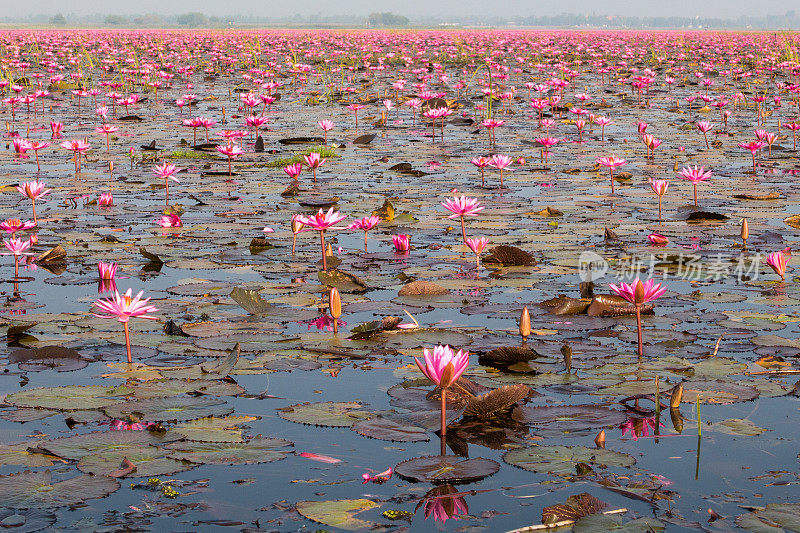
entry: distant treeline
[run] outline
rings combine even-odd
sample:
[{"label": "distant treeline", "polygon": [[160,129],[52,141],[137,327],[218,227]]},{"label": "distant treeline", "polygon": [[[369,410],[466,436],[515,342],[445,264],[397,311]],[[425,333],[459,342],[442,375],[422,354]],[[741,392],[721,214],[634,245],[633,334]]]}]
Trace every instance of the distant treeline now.
[{"label": "distant treeline", "polygon": [[116,28],[171,28],[290,27],[344,27],[373,28],[458,27],[488,27],[638,29],[800,29],[800,15],[793,9],[783,15],[745,16],[730,19],[695,17],[648,17],[564,14],[548,16],[477,16],[455,15],[448,17],[407,17],[392,13],[372,13],[366,16],[350,15],[328,15],[312,14],[278,18],[252,15],[210,16],[200,12],[193,12],[176,15],[161,15],[154,13],[135,15],[101,14],[80,16],[72,14],[39,15],[26,17],[7,15],[0,17],[0,22],[7,25],[64,27],[83,26]]}]

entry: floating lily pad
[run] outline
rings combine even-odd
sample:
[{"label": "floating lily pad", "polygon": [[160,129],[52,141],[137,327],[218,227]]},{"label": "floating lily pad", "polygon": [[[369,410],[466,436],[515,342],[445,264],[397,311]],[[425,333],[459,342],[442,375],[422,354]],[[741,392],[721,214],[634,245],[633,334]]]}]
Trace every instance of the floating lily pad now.
[{"label": "floating lily pad", "polygon": [[629,467],[635,464],[635,459],[630,455],[610,450],[589,448],[581,446],[535,446],[510,450],[502,457],[507,463],[529,471],[545,474],[550,473],[560,475],[574,475],[577,463],[583,463],[600,466],[621,467]]},{"label": "floating lily pad", "polygon": [[713,404],[728,404],[753,400],[759,396],[759,391],[752,387],[735,383],[729,381],[715,380],[692,380],[683,383],[684,391],[682,403],[695,403],[699,394],[700,396],[700,403]]},{"label": "floating lily pad", "polygon": [[728,419],[715,423],[714,427],[721,432],[734,435],[753,436],[757,436],[767,431],[767,430],[756,425],[752,421],[745,419]]},{"label": "floating lily pad", "polygon": [[232,412],[233,408],[227,405],[224,400],[206,397],[193,398],[189,397],[168,397],[131,401],[109,406],[104,409],[105,414],[111,418],[122,419],[132,416],[149,422],[174,420],[181,421],[189,420],[211,416],[224,416]]},{"label": "floating lily pad", "polygon": [[613,426],[623,423],[627,420],[627,415],[621,411],[593,405],[581,405],[547,406],[536,407],[527,405],[515,408],[512,414],[513,418],[520,422],[537,426],[544,425],[549,429],[566,432],[574,432],[593,428]]},{"label": "floating lily pad", "polygon": [[[84,456],[78,463],[77,468],[83,472],[95,475],[110,476],[119,469],[125,458],[137,468],[120,477],[149,477],[170,475],[179,472],[188,470],[194,467],[194,464],[168,457],[166,450],[150,446],[138,446],[121,449],[111,449],[98,453]],[[115,473],[114,477],[118,477]]]},{"label": "floating lily pad", "polygon": [[36,451],[37,442],[27,442],[18,444],[4,444],[0,445],[0,466],[11,465],[19,465],[27,467],[42,467],[51,466],[57,462],[63,462],[60,458],[40,451]]},{"label": "floating lily pad", "polygon": [[79,386],[75,384],[61,387],[49,387],[29,389],[8,395],[5,400],[8,403],[21,407],[31,407],[64,410],[95,409],[104,407],[119,401],[119,397],[131,392],[126,386],[111,387],[96,385]]},{"label": "floating lily pad", "polygon": [[359,402],[321,402],[319,403],[304,403],[278,409],[280,417],[293,422],[310,425],[333,427],[350,427],[357,421],[371,418],[373,414],[363,409]]},{"label": "floating lily pad", "polygon": [[405,442],[414,442],[429,441],[427,431],[423,428],[408,424],[401,421],[379,416],[371,419],[358,421],[351,427],[354,431],[364,436],[381,440]]},{"label": "floating lily pad", "polygon": [[294,445],[289,441],[283,439],[258,437],[242,442],[209,443],[205,442],[177,442],[166,446],[170,458],[201,464],[248,464],[265,463],[283,459],[289,451],[287,448]]},{"label": "floating lily pad", "polygon": [[0,526],[5,531],[12,533],[32,533],[46,529],[56,523],[56,515],[51,512],[38,509],[17,510],[5,509],[0,509]]},{"label": "floating lily pad", "polygon": [[39,448],[65,459],[78,460],[87,455],[122,449],[134,449],[160,443],[169,442],[181,437],[168,432],[164,433],[145,430],[141,431],[114,431],[96,432],[59,438],[39,443]]},{"label": "floating lily pad", "polygon": [[573,533],[593,533],[601,531],[606,532],[631,533],[653,533],[664,531],[665,525],[657,519],[645,517],[625,522],[620,515],[592,514],[577,521],[573,527]]},{"label": "floating lily pad", "polygon": [[105,497],[118,489],[120,485],[115,479],[104,476],[81,475],[62,481],[52,482],[50,469],[38,472],[25,471],[20,473],[0,477],[0,500],[3,506],[16,509],[39,508],[52,508],[78,504],[87,500]]},{"label": "floating lily pad", "polygon": [[394,472],[400,477],[413,482],[448,483],[466,483],[476,481],[492,475],[498,471],[500,465],[493,460],[482,458],[466,459],[456,456],[425,456],[408,460],[400,463],[394,468]]},{"label": "floating lily pad", "polygon": [[520,384],[515,385],[507,385],[480,395],[470,398],[467,402],[463,415],[467,417],[482,419],[487,419],[504,414],[521,400],[529,396],[532,391],[528,386]]},{"label": "floating lily pad", "polygon": [[218,418],[214,417],[202,418],[177,425],[171,431],[189,440],[207,442],[241,442],[242,438],[242,430],[239,426],[256,420],[256,417],[248,416],[230,416]]},{"label": "floating lily pad", "polygon": [[361,512],[379,506],[375,502],[365,499],[351,499],[347,500],[315,501],[301,501],[296,504],[297,512],[310,520],[329,526],[352,531],[369,529],[375,523],[355,518],[355,515]]},{"label": "floating lily pad", "polygon": [[9,354],[8,359],[10,363],[16,363],[21,370],[30,371],[56,370],[61,372],[78,370],[87,366],[89,362],[82,357],[80,353],[75,350],[59,346],[45,346],[40,348],[15,350]]},{"label": "floating lily pad", "polygon": [[318,272],[318,280],[324,285],[337,288],[342,293],[360,294],[367,291],[367,286],[365,282],[356,276],[347,272],[335,269],[328,269],[330,270]]},{"label": "floating lily pad", "polygon": [[794,502],[796,503],[768,504],[765,508],[752,511],[746,514],[738,516],[735,521],[737,526],[746,530],[756,533],[765,533],[800,532],[800,502]]}]

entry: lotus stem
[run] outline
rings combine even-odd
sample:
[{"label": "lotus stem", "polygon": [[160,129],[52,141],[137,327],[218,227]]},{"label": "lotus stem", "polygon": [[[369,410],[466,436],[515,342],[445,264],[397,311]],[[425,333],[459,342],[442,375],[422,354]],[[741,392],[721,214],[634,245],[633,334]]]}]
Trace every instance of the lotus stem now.
[{"label": "lotus stem", "polygon": [[132,364],[131,348],[130,341],[129,330],[129,326],[128,322],[124,322],[124,329],[126,349],[127,360],[128,364]]}]

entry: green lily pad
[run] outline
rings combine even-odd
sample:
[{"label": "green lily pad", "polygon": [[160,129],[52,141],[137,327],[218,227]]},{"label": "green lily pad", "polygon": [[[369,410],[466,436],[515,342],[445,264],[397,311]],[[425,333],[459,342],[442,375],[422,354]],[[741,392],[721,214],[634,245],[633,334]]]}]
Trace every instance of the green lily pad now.
[{"label": "green lily pad", "polygon": [[[11,533],[32,533],[46,529],[53,525],[56,521],[56,515],[51,512],[38,509],[19,510],[5,509],[0,509],[0,525],[7,531]],[[5,525],[12,522],[15,525]]]},{"label": "green lily pad", "polygon": [[759,396],[759,391],[753,387],[737,384],[729,381],[715,380],[691,380],[683,383],[684,389],[682,403],[695,403],[699,394],[700,398],[700,403],[713,404],[728,404],[753,400]]},{"label": "green lily pad", "polygon": [[86,500],[104,497],[116,491],[120,486],[116,479],[104,476],[82,475],[58,482],[52,482],[50,469],[38,472],[25,471],[20,473],[0,477],[0,500],[3,506],[16,509],[39,508],[52,508],[78,504]]},{"label": "green lily pad", "polygon": [[174,427],[171,431],[189,440],[205,442],[242,442],[242,429],[237,426],[256,420],[256,417],[246,416],[232,416],[218,418],[214,417],[207,417],[183,423]]},{"label": "green lily pad", "polygon": [[499,464],[493,460],[482,458],[466,459],[456,456],[422,456],[399,463],[393,470],[400,477],[413,482],[448,483],[466,483],[480,480],[496,473],[499,469]]},{"label": "green lily pad", "polygon": [[715,423],[714,427],[721,432],[733,435],[753,436],[757,436],[767,431],[767,430],[756,425],[748,419],[728,419]]},{"label": "green lily pad", "polygon": [[749,531],[756,533],[782,533],[786,531],[793,532],[800,532],[800,501],[795,503],[773,504],[769,504],[764,508],[737,517],[735,521],[738,526]]},{"label": "green lily pad", "polygon": [[309,425],[333,427],[351,427],[356,421],[367,419],[375,415],[371,412],[361,409],[362,404],[358,402],[320,402],[318,403],[304,403],[278,409],[280,417],[289,421]]},{"label": "green lily pad", "polygon": [[371,528],[375,523],[355,518],[357,513],[379,506],[375,502],[365,499],[348,499],[346,500],[316,501],[303,501],[297,502],[296,507],[298,513],[312,521],[340,529],[353,531]]},{"label": "green lily pad", "polygon": [[429,438],[425,429],[420,427],[405,423],[399,420],[395,420],[379,416],[371,419],[358,421],[352,427],[353,431],[364,436],[381,440],[404,442],[428,442]]},{"label": "green lily pad", "polygon": [[635,464],[635,459],[630,455],[610,450],[589,448],[581,446],[557,446],[535,446],[510,450],[503,457],[504,461],[510,464],[529,471],[546,474],[569,475],[575,473],[575,468],[578,463],[585,463],[595,465],[618,467],[629,467]]},{"label": "green lily pad", "polygon": [[282,439],[257,436],[249,441],[236,443],[175,442],[165,447],[169,452],[168,457],[200,464],[248,464],[265,463],[283,459],[290,450],[284,449],[294,445],[289,441]]},{"label": "green lily pad", "polygon": [[40,408],[64,410],[97,409],[119,402],[119,397],[131,393],[131,389],[123,385],[115,387],[109,387],[98,385],[81,386],[77,385],[70,385],[59,387],[47,387],[30,389],[11,394],[6,397],[6,402],[19,407]]},{"label": "green lily pad", "polygon": [[527,406],[516,407],[512,413],[512,418],[520,422],[537,426],[545,426],[549,429],[566,432],[582,431],[593,428],[613,426],[621,424],[627,420],[627,416],[624,412],[599,406],[591,405],[542,406],[538,407]]},{"label": "green lily pad", "polygon": [[135,465],[137,469],[123,477],[152,477],[169,475],[194,468],[194,464],[168,457],[165,450],[151,446],[134,446],[123,449],[111,449],[98,453],[84,456],[78,463],[77,468],[82,471],[89,474],[107,476],[116,470],[120,469],[121,464],[126,458]]},{"label": "green lily pad", "polygon": [[21,465],[27,467],[44,467],[51,466],[57,462],[63,462],[60,458],[50,454],[27,451],[30,449],[35,449],[39,442],[26,442],[24,443],[8,445],[0,445],[0,466],[11,465]]},{"label": "green lily pad", "polygon": [[594,514],[580,519],[573,525],[573,533],[594,533],[600,531],[607,532],[630,533],[652,533],[664,531],[665,525],[661,522],[653,518],[645,517],[626,522],[625,523],[621,515]]},{"label": "green lily pad", "polygon": [[96,432],[59,438],[38,443],[40,448],[65,459],[78,460],[87,455],[106,452],[113,450],[127,450],[171,441],[181,437],[170,432],[162,433],[144,430],[140,431],[116,431]]},{"label": "green lily pad", "polygon": [[230,414],[233,410],[224,400],[206,397],[175,397],[145,399],[115,404],[107,407],[103,410],[107,416],[118,419],[123,419],[133,416],[138,419],[150,422],[175,420],[183,421],[212,416],[224,416]]}]

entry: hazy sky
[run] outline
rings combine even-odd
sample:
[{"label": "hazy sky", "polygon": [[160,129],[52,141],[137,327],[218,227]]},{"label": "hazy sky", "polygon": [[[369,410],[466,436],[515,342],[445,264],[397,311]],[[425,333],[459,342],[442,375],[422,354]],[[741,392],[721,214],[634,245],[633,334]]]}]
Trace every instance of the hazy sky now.
[{"label": "hazy sky", "polygon": [[[733,18],[743,15],[757,16],[782,14],[791,9],[799,9],[797,0],[761,0],[757,2],[750,0],[672,0],[667,2],[620,0],[561,0],[557,2],[541,0],[420,0],[393,1],[389,0],[139,0],[133,2],[117,0],[38,0],[34,2],[13,2],[13,12],[20,15],[37,14],[73,13],[78,15],[115,13],[126,14],[154,12],[168,15],[196,11],[219,16],[246,14],[281,17],[299,13],[304,15],[319,14],[323,15],[344,14],[366,15],[372,12],[389,11],[411,17],[426,15],[445,16],[449,14],[479,15],[483,13],[498,15],[505,13],[524,16],[566,13],[653,16],[713,16],[723,18]],[[12,4],[12,0],[0,0],[0,6]]]}]

